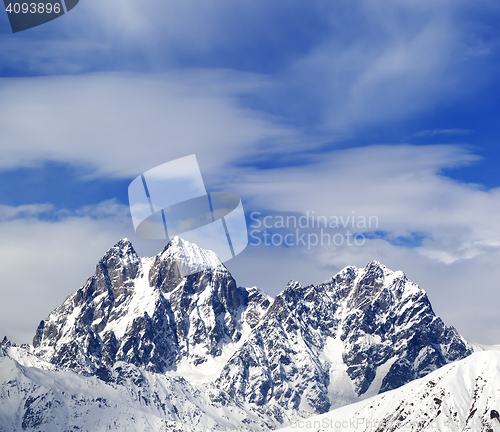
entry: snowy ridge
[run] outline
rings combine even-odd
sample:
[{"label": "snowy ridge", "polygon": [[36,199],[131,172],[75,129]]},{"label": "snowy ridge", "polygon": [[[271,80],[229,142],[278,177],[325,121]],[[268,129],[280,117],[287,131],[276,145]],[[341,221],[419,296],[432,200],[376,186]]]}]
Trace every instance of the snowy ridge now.
[{"label": "snowy ridge", "polygon": [[473,347],[474,351],[474,352],[491,351],[500,351],[500,344],[492,345],[487,345],[476,343],[471,342],[471,346]]},{"label": "snowy ridge", "polygon": [[411,382],[400,388],[345,407],[336,409],[327,413],[296,422],[289,426],[278,431],[283,432],[338,432],[356,431],[360,432],[379,431],[389,432],[402,431],[425,431],[456,432],[460,431],[495,432],[500,431],[500,418],[499,414],[500,396],[500,351],[482,351],[474,354],[460,361],[444,366],[423,378]]},{"label": "snowy ridge", "polygon": [[[135,432],[160,431],[183,431],[196,432],[249,430],[262,430],[268,428],[258,415],[247,412],[235,406],[223,406],[212,403],[207,393],[194,388],[181,378],[172,378],[139,370],[124,363],[116,366],[120,384],[106,383],[96,377],[85,377],[69,370],[53,369],[22,365],[1,348],[0,356],[0,432],[21,432],[25,431],[50,432],[76,431],[87,432],[103,432],[111,430]],[[30,363],[31,354],[17,351],[16,355]]]}]

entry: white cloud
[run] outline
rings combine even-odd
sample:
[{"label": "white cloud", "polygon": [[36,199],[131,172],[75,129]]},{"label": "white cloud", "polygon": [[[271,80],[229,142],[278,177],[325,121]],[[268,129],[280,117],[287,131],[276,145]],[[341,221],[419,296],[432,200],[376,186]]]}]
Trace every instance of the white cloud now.
[{"label": "white cloud", "polygon": [[12,206],[4,205],[0,205],[0,221],[4,221],[16,219],[21,218],[31,217],[35,217],[39,216],[44,213],[53,212],[54,206],[50,204],[30,204],[28,205]]},{"label": "white cloud", "polygon": [[454,128],[456,129],[439,129],[425,130],[414,134],[409,137],[409,138],[418,137],[433,136],[440,135],[450,135],[448,136],[457,135],[465,135],[470,133],[473,131],[466,129],[460,129]]},{"label": "white cloud", "polygon": [[97,174],[133,177],[157,165],[196,152],[203,173],[221,169],[230,160],[251,153],[252,147],[264,140],[282,142],[282,146],[297,141],[297,134],[291,128],[275,124],[256,112],[239,107],[236,102],[236,96],[259,83],[258,77],[227,72],[194,71],[189,73],[150,77],[134,75],[100,75],[67,77],[12,79],[0,83],[0,135],[3,151],[0,167],[7,168],[32,165],[47,160],[71,162],[95,168]]},{"label": "white cloud", "polygon": [[101,202],[95,205],[87,205],[79,208],[74,211],[75,216],[82,217],[89,217],[93,219],[104,220],[109,219],[118,220],[123,223],[128,223],[130,216],[130,212],[129,207],[120,203],[115,199],[110,199]]},{"label": "white cloud", "polygon": [[449,262],[452,255],[455,260],[473,256],[486,248],[497,247],[500,237],[497,228],[497,216],[500,210],[500,189],[485,191],[474,185],[462,184],[440,175],[441,169],[461,166],[476,161],[476,157],[457,146],[373,146],[340,151],[319,156],[315,164],[255,172],[241,176],[236,185],[245,195],[253,197],[260,207],[281,211],[299,211],[303,213],[314,211],[316,215],[352,215],[377,216],[380,230],[390,232],[397,236],[407,236],[414,232],[425,233],[427,238],[420,249],[422,253],[437,259],[441,256],[444,262]]}]

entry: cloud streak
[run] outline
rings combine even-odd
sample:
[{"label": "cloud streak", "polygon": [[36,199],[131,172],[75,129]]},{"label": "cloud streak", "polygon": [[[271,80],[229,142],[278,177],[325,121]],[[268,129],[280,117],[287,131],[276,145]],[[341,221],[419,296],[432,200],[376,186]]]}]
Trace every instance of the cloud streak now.
[{"label": "cloud streak", "polygon": [[169,161],[195,152],[207,166],[201,168],[220,168],[236,157],[242,157],[256,144],[263,140],[288,142],[296,140],[296,134],[291,128],[271,122],[265,115],[240,107],[236,103],[236,96],[251,86],[259,85],[259,79],[228,72],[194,71],[190,73],[151,77],[132,75],[102,75],[21,79],[0,83],[0,137],[3,143],[3,155],[0,165],[3,169],[34,165],[49,160],[81,164],[94,169],[96,175],[132,177],[157,165],[158,160]]}]

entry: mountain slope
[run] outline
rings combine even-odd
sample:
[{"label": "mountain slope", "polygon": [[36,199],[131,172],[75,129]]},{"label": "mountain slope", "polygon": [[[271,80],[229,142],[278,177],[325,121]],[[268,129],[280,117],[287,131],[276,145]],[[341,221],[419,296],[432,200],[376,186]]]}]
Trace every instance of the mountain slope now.
[{"label": "mountain slope", "polygon": [[500,432],[500,351],[485,351],[475,353],[462,360],[443,367],[398,389],[390,391],[363,401],[294,423],[287,428],[279,429],[280,432],[324,432],[354,430],[361,432],[375,431],[380,432],[412,431],[419,432],[433,431],[448,432],[468,431],[483,432]]},{"label": "mountain slope", "polygon": [[31,354],[25,348],[9,347],[0,347],[0,432],[62,432],[73,431],[86,432],[127,431],[131,432],[178,431],[200,432],[209,431],[265,430],[270,427],[256,415],[235,406],[224,406],[213,402],[206,390],[195,388],[181,377],[170,377],[145,371],[126,363],[117,363],[114,368],[115,382],[104,382],[96,377],[85,377],[69,370],[63,370]]}]

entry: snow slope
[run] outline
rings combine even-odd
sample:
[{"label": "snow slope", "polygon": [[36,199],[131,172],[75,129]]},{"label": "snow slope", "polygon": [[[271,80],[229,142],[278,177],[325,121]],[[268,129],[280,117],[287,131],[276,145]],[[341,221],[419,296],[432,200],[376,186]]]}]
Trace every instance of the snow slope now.
[{"label": "snow slope", "polygon": [[124,363],[115,366],[116,382],[107,383],[94,376],[86,377],[71,371],[57,368],[33,355],[23,348],[11,347],[0,347],[0,432],[34,431],[39,432],[65,432],[69,431],[90,432],[121,431],[135,432],[178,431],[201,432],[205,431],[268,430],[269,420],[263,421],[257,414],[253,414],[238,407],[219,404],[211,397],[209,390],[195,388],[180,377],[172,378],[142,370]]},{"label": "snow slope", "polygon": [[467,431],[482,432],[500,432],[500,351],[484,351],[475,353],[464,359],[442,367],[423,378],[418,379],[399,388],[351,405],[336,409],[327,413],[298,421],[285,428],[279,429],[280,432],[345,432],[349,431],[364,432],[374,431],[383,432],[403,431],[422,432],[463,432]]}]

